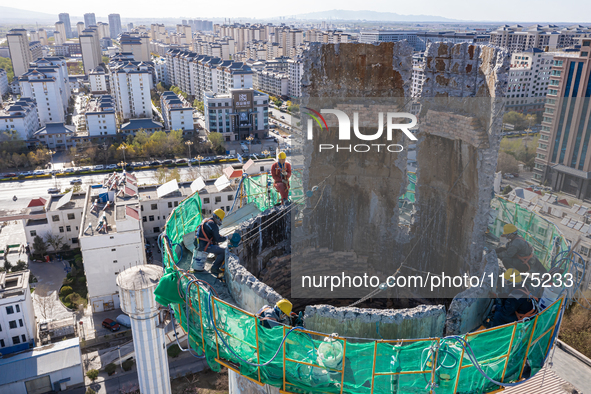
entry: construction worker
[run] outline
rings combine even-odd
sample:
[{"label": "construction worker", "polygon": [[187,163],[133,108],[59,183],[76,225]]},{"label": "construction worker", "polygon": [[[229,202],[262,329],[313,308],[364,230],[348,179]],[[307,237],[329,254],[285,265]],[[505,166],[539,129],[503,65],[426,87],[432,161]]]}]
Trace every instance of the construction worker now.
[{"label": "construction worker", "polygon": [[271,170],[271,174],[273,178],[275,188],[280,195],[282,199],[281,203],[284,204],[288,201],[289,190],[290,186],[289,181],[292,172],[290,163],[286,162],[286,153],[282,151],[278,153],[277,162],[272,165]]},{"label": "construction worker", "polygon": [[519,234],[516,226],[512,224],[506,224],[503,228],[503,232],[502,237],[506,237],[509,241],[505,247],[496,248],[497,257],[501,259],[506,269],[512,268],[522,272],[529,272],[542,274],[547,273],[546,269],[534,254],[534,248],[523,238]]},{"label": "construction worker", "polygon": [[225,255],[225,248],[219,246],[218,244],[226,241],[227,237],[219,235],[219,229],[225,216],[225,212],[221,209],[216,209],[213,213],[212,218],[203,221],[196,231],[195,245],[197,250],[200,252],[213,253],[216,257],[211,269],[211,273],[217,276],[222,272],[220,269],[224,261]]},{"label": "construction worker", "polygon": [[523,281],[519,271],[511,268],[506,271],[503,276],[504,280],[503,289],[503,293],[499,295],[502,298],[497,298],[493,308],[492,315],[484,324],[485,327],[490,328],[518,321],[535,315],[537,311],[536,305],[539,299],[533,295],[527,285]]},{"label": "construction worker", "polygon": [[266,305],[257,312],[256,316],[259,318],[262,325],[267,328],[271,328],[280,325],[280,324],[289,325],[291,324],[291,318],[292,304],[288,299],[283,299],[278,301],[274,307]]}]

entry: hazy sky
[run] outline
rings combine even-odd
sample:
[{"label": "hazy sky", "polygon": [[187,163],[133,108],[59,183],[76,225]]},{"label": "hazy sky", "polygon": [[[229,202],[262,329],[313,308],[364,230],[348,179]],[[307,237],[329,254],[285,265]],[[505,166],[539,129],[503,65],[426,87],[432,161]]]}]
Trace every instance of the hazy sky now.
[{"label": "hazy sky", "polygon": [[4,5],[23,9],[56,14],[67,11],[72,16],[79,16],[87,12],[94,12],[98,16],[106,16],[110,13],[119,13],[123,18],[146,17],[177,17],[185,19],[211,17],[229,17],[233,18],[246,17],[262,18],[336,9],[351,10],[366,10],[392,12],[404,15],[409,14],[418,14],[439,16],[456,19],[486,21],[560,22],[571,22],[584,23],[591,22],[591,0],[495,0],[491,1],[469,0],[416,0],[408,1],[374,0],[361,2],[357,0],[298,0],[294,1],[244,0],[191,1],[169,0],[104,0],[89,2],[77,0],[29,0],[22,3],[5,3]]}]

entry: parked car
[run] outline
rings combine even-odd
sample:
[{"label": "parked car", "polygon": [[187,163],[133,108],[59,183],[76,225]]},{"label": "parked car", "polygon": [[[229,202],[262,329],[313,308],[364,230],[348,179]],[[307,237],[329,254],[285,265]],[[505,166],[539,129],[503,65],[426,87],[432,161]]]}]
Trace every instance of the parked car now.
[{"label": "parked car", "polygon": [[187,163],[187,160],[185,159],[180,158],[182,159],[178,159],[174,162],[177,164],[182,164]]},{"label": "parked car", "polygon": [[33,173],[28,171],[27,172],[23,172],[19,175],[27,176],[29,176],[33,175]]},{"label": "parked car", "polygon": [[71,185],[82,184],[82,179],[80,178],[74,178],[76,179],[72,179],[70,182]]},{"label": "parked car", "polygon": [[7,173],[6,175],[5,173],[3,177],[6,178],[15,177],[18,175],[15,173]]},{"label": "parked car", "polygon": [[68,168],[64,170],[64,173],[70,173],[76,171],[72,168]]},{"label": "parked car", "polygon": [[157,161],[152,161],[150,164],[150,166],[159,166],[161,163],[160,162],[156,160]]},{"label": "parked car", "polygon": [[131,326],[131,322],[130,317],[124,314],[120,314],[116,319],[117,323],[125,327],[130,328]]},{"label": "parked car", "polygon": [[173,160],[171,159],[167,159],[163,161],[162,164],[167,165],[172,164],[173,162]]},{"label": "parked car", "polygon": [[102,322],[102,326],[113,331],[118,331],[121,327],[119,324],[111,319],[107,318]]},{"label": "parked car", "polygon": [[52,194],[59,193],[60,191],[60,189],[55,187],[52,187],[47,189],[47,193]]},{"label": "parked car", "polygon": [[104,165],[97,165],[93,168],[96,170],[102,170],[104,169]]},{"label": "parked car", "polygon": [[107,169],[116,169],[117,167],[117,165],[113,164],[109,164],[111,165],[107,165],[106,168]]},{"label": "parked car", "polygon": [[38,170],[39,171],[35,171],[34,170],[33,175],[44,175],[45,173],[44,171]]}]

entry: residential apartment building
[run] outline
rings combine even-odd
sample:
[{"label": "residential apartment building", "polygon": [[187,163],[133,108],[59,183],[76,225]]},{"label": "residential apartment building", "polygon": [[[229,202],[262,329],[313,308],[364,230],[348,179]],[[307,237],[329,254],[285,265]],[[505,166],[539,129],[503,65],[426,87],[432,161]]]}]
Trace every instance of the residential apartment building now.
[{"label": "residential apartment building", "polygon": [[33,135],[33,133],[39,129],[39,120],[35,101],[31,98],[23,97],[7,108],[0,112],[0,132],[11,132],[17,135],[20,139],[25,140],[30,139]]},{"label": "residential apartment building", "polygon": [[98,66],[88,73],[88,78],[90,85],[90,93],[98,95],[103,94],[108,94],[109,88],[107,81],[107,75],[103,66]]},{"label": "residential apartment building", "polygon": [[4,356],[13,353],[28,349],[34,346],[36,335],[36,328],[35,313],[29,283],[30,272],[27,270],[12,273],[0,272],[0,355]]},{"label": "residential apartment building", "polygon": [[[40,235],[46,242],[48,235],[61,237],[62,244],[66,244],[72,248],[78,248],[79,244],[78,239],[84,204],[86,200],[86,196],[84,192],[75,194],[71,191],[63,195],[53,195],[47,200],[40,198],[31,200],[28,207],[28,218],[23,220],[23,225],[28,246],[33,249],[34,238]],[[53,252],[53,247],[48,244],[48,250]]]},{"label": "residential apartment building", "polygon": [[534,25],[529,27],[525,27],[520,25],[504,25],[490,32],[490,44],[504,48],[511,52],[522,52],[534,48],[545,50],[554,51],[558,49],[570,47],[575,44],[578,38],[587,37],[591,36],[591,28],[582,26],[573,26],[565,28],[560,28],[555,25]]},{"label": "residential apartment building", "polygon": [[152,74],[153,68],[151,64],[134,61],[112,61],[109,64],[111,91],[116,98],[117,110],[123,119],[140,118],[152,118],[152,107],[150,91],[153,87],[153,83]]},{"label": "residential apartment building", "polygon": [[67,125],[63,122],[48,122],[33,134],[34,143],[40,143],[51,149],[66,149],[70,147],[75,146],[78,141],[75,140],[76,134],[76,126]]},{"label": "residential apartment building", "polygon": [[309,29],[304,32],[304,41],[307,42],[333,43],[346,43],[351,41],[350,35],[343,32],[339,30],[327,30]]},{"label": "residential apartment building", "polygon": [[204,92],[204,108],[206,129],[212,132],[220,132],[226,141],[243,140],[250,136],[261,139],[267,137],[268,133],[268,106],[269,96],[263,93],[253,89],[231,89],[228,94],[220,94],[212,92]]},{"label": "residential apartment building", "polygon": [[84,72],[87,74],[102,63],[102,54],[98,30],[97,26],[90,26],[83,30],[79,38],[81,48]]},{"label": "residential apartment building", "polygon": [[88,188],[79,235],[80,248],[83,259],[85,272],[87,279],[88,299],[94,313],[116,309],[120,307],[118,289],[116,285],[116,276],[123,270],[132,266],[146,264],[145,248],[138,193],[137,180],[130,173],[113,174],[104,184],[104,188]]},{"label": "residential apartment building", "polygon": [[425,81],[424,62],[424,53],[418,53],[413,55],[413,69],[412,74],[411,97],[419,97],[421,94],[423,85]]},{"label": "residential apartment building", "polygon": [[158,57],[153,60],[156,76],[156,84],[160,83],[161,82],[164,84],[168,84],[168,80],[167,63],[165,58],[161,57]]},{"label": "residential apartment building", "polygon": [[0,97],[5,95],[9,93],[10,91],[9,85],[8,82],[7,73],[5,69],[0,68]]},{"label": "residential apartment building", "polygon": [[60,57],[48,57],[39,59],[34,62],[30,63],[31,69],[19,78],[20,91],[22,97],[32,97],[36,104],[39,123],[42,126],[49,122],[64,122],[70,96],[70,91],[68,73],[65,59]]},{"label": "residential apartment building", "polygon": [[108,16],[110,31],[110,36],[112,39],[116,39],[122,32],[122,28],[120,14],[109,14]]},{"label": "residential apartment building", "polygon": [[139,61],[148,62],[151,60],[150,49],[150,39],[148,34],[144,33],[123,33],[120,38],[121,51],[124,53],[132,53],[135,61]]},{"label": "residential apartment building", "polygon": [[189,104],[185,102],[174,93],[170,91],[167,91],[162,94],[160,98],[160,105],[164,122],[165,130],[193,130],[193,107]]},{"label": "residential apartment building", "polygon": [[65,25],[64,23],[60,21],[55,23],[54,40],[54,45],[63,45],[67,39]]},{"label": "residential apartment building", "polygon": [[59,21],[63,23],[64,25],[66,37],[68,39],[73,37],[71,25],[70,17],[68,13],[60,13],[59,16]]},{"label": "residential apartment building", "polygon": [[537,153],[535,161],[534,179],[547,183],[555,190],[574,195],[581,199],[591,199],[591,153],[588,148],[591,137],[591,106],[589,102],[591,98],[591,38],[587,39],[583,38],[578,40],[581,44],[580,51],[576,52],[564,52],[555,56],[551,72]]},{"label": "residential apartment building", "polygon": [[76,26],[77,28],[77,36],[80,37],[83,33],[84,29],[85,31],[85,26],[83,22],[78,22]]},{"label": "residential apartment building", "polygon": [[296,57],[296,58],[288,60],[288,72],[289,78],[288,95],[293,98],[297,98],[301,97],[302,93],[302,87],[303,65],[303,57]]},{"label": "residential apartment building", "polygon": [[11,29],[6,36],[7,41],[10,53],[11,60],[15,77],[19,77],[27,72],[29,68],[29,63],[34,60],[32,56],[33,56],[28,39],[26,29]]},{"label": "residential apartment building", "polygon": [[536,48],[532,48],[522,52],[513,52],[511,59],[511,66],[509,74],[507,93],[506,107],[508,111],[515,111],[525,113],[543,112],[546,94],[550,80],[550,75],[554,57],[560,54],[557,52],[545,52]]},{"label": "residential apartment building", "polygon": [[92,26],[96,26],[97,25],[96,18],[94,13],[87,13],[85,14],[84,15],[84,23],[86,27]]},{"label": "residential apartment building", "polygon": [[260,90],[274,96],[281,97],[287,97],[289,92],[289,74],[272,68],[265,68],[254,73],[253,84],[254,89]]},{"label": "residential apartment building", "polygon": [[117,135],[116,106],[114,100],[110,95],[100,95],[98,96],[93,96],[87,103],[85,115],[86,127],[89,137],[112,136]]},{"label": "residential apartment building", "polygon": [[377,31],[361,31],[359,34],[359,43],[364,43],[396,42],[405,40],[412,46],[415,51],[419,51],[424,50],[424,45],[421,39],[419,39],[417,31],[393,30],[381,30]]}]

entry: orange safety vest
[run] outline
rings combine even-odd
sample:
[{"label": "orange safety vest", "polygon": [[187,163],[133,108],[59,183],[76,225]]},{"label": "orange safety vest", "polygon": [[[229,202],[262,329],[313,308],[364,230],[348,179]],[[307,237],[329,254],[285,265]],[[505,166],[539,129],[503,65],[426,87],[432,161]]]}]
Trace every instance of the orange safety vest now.
[{"label": "orange safety vest", "polygon": [[[528,272],[531,268],[529,261],[533,256],[534,255],[533,250],[533,246],[532,248],[532,253],[528,256],[516,256],[519,260],[523,262],[528,268]],[[526,242],[525,239],[518,235],[515,239],[520,239]]]},{"label": "orange safety vest", "polygon": [[204,224],[211,221],[212,223],[213,221],[212,219],[208,219],[204,221],[203,221],[201,225],[200,226],[201,231],[199,232],[205,237],[200,237],[197,239],[202,240],[207,242],[207,244],[204,249],[204,251],[207,251],[207,249],[212,243],[212,242],[211,238],[208,237],[204,230],[203,224]]},{"label": "orange safety vest", "polygon": [[[534,316],[536,313],[536,309],[534,304],[532,310],[522,314],[515,311],[518,321],[520,321],[525,318]],[[531,299],[532,298],[536,300],[537,303],[539,301],[538,297],[536,297],[532,294],[523,289],[517,289],[520,291],[524,293],[527,297]]]}]

